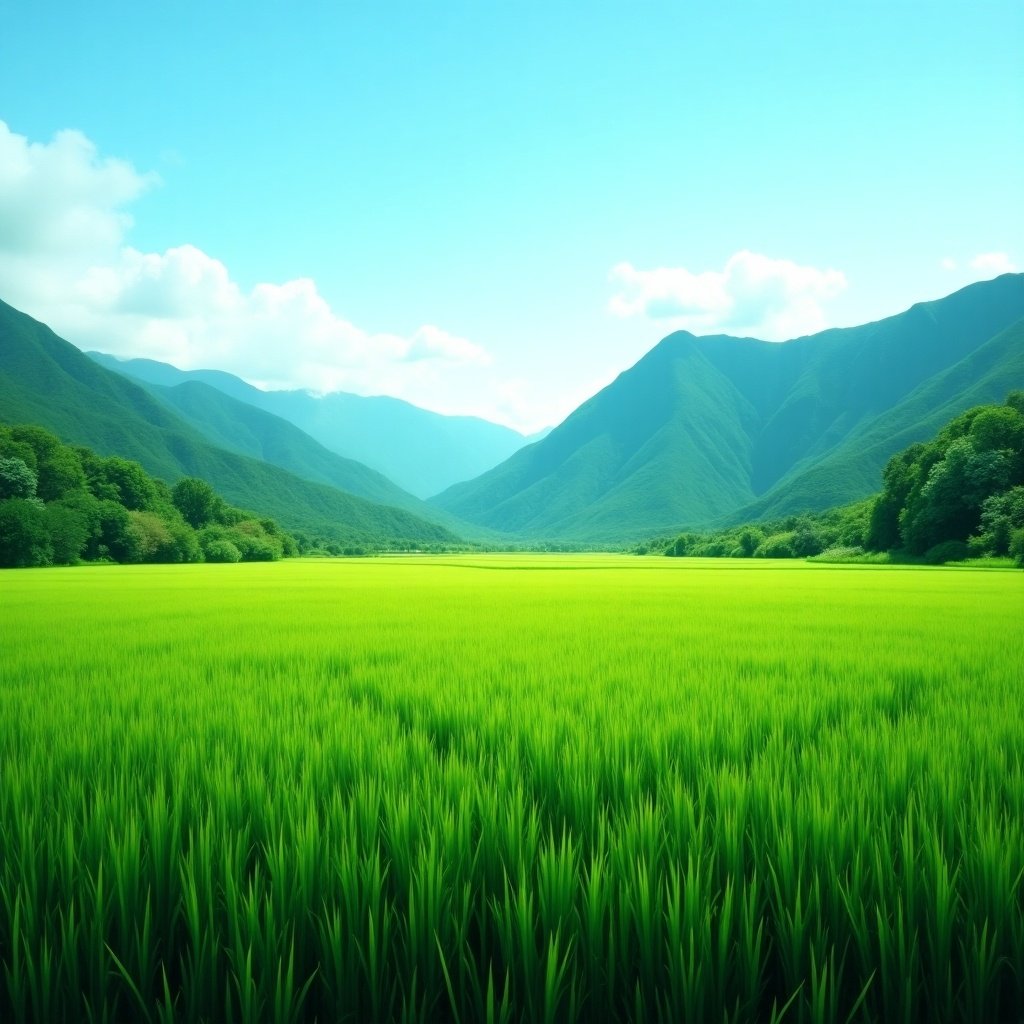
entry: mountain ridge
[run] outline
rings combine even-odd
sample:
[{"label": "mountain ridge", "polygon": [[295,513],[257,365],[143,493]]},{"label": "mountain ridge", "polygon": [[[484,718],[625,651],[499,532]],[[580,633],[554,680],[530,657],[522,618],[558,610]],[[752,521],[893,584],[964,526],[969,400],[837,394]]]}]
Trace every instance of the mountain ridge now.
[{"label": "mountain ridge", "polygon": [[[666,530],[714,525],[741,514],[821,508],[858,499],[880,484],[880,468],[899,444],[876,437],[867,460],[850,459],[848,479],[830,477],[812,498],[801,478],[888,413],[893,434],[902,437],[924,413],[912,404],[898,411],[927,381],[936,381],[930,418],[965,408],[957,393],[968,385],[950,371],[1024,316],[1024,275],[1014,274],[971,285],[944,298],[916,304],[900,314],[853,328],[837,328],[780,344],[721,335],[699,338],[683,331],[667,336],[542,440],[474,480],[455,485],[430,500],[463,518],[524,536],[597,541],[640,538]],[[1023,385],[1012,334],[994,364],[986,370],[984,393]]]},{"label": "mountain ridge", "polygon": [[289,515],[290,490],[301,496],[306,522],[342,522],[365,531],[385,519],[395,536],[454,539],[454,532],[484,541],[626,543],[654,535],[828,508],[853,502],[876,490],[887,458],[973,403],[999,400],[1011,389],[1024,387],[1024,273],[978,283],[870,324],[825,331],[783,343],[678,332],[667,336],[542,438],[525,446],[478,477],[449,486],[425,503],[371,468],[337,455],[289,420],[227,393],[300,403],[311,416],[308,394],[263,392],[221,371],[180,371],[167,365],[143,360],[143,371],[165,382],[135,383],[131,373],[110,371],[70,345],[38,322],[0,303],[0,418],[39,423],[69,439],[140,461],[149,471],[173,480],[181,474],[206,477],[235,504],[262,508],[291,529],[305,528]]},{"label": "mountain ridge", "polygon": [[139,380],[138,385],[168,406],[217,447],[266,462],[314,483],[321,483],[380,505],[402,509],[430,522],[435,522],[459,535],[482,539],[493,537],[493,533],[431,506],[405,491],[373,469],[329,451],[290,422],[235,398],[198,379],[187,379],[175,385],[148,384]]},{"label": "mountain ridge", "polygon": [[385,396],[362,396],[339,391],[318,395],[306,390],[264,391],[223,370],[184,370],[150,359],[122,359],[96,351],[87,354],[106,368],[149,384],[171,386],[195,379],[232,397],[291,423],[329,451],[362,464],[382,474],[405,491],[422,500],[459,480],[474,478],[532,441],[536,435],[525,436],[507,427],[478,417],[445,415],[427,410],[401,399]]}]

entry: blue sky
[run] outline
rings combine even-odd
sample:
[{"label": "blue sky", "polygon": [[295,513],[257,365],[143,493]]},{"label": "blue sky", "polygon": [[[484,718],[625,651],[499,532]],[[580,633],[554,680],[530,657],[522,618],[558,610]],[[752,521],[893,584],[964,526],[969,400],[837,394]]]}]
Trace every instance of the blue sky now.
[{"label": "blue sky", "polygon": [[229,370],[263,385],[395,394],[439,411],[483,415],[528,430],[555,422],[676,328],[778,339],[868,321],[1024,264],[1024,5],[1018,1],[897,3],[611,3],[8,4],[0,45],[0,297],[46,321],[79,346]]}]

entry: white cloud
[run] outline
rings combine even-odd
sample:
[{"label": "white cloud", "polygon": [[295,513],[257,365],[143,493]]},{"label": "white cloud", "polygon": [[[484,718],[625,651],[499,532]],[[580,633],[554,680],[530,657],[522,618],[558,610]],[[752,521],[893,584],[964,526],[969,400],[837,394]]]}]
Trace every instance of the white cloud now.
[{"label": "white cloud", "polygon": [[988,277],[993,277],[1008,273],[1016,272],[1017,268],[1007,253],[1003,252],[980,253],[972,259],[970,265],[972,269]]},{"label": "white cloud", "polygon": [[940,262],[940,266],[943,270],[951,272],[957,270],[957,264],[955,260],[947,257],[942,259]]},{"label": "white cloud", "polygon": [[120,160],[100,157],[93,143],[76,130],[58,133],[49,144],[32,143],[0,121],[0,297],[41,319],[82,349],[93,348],[124,357],[150,357],[186,368],[217,368],[266,386],[393,394],[443,411],[487,413],[488,385],[471,375],[491,360],[482,346],[429,323],[406,335],[369,331],[350,322],[333,310],[309,277],[241,289],[224,264],[191,244],[143,253],[125,243],[132,221],[125,208],[159,180]]},{"label": "white cloud", "polygon": [[0,120],[0,251],[25,255],[65,258],[73,254],[100,251],[119,242],[132,221],[122,208],[159,180],[152,174],[140,174],[129,164],[120,160],[99,157],[94,144],[78,131],[68,130],[57,133],[49,144],[30,143],[26,137],[14,133]]},{"label": "white cloud", "polygon": [[405,358],[414,359],[444,358],[460,362],[486,365],[491,362],[490,355],[481,347],[465,339],[451,334],[434,325],[423,325],[413,335]]},{"label": "white cloud", "polygon": [[262,282],[246,293],[231,278],[226,266],[193,246],[181,246],[156,255],[123,248],[116,263],[92,268],[81,278],[74,293],[86,313],[77,321],[74,339],[122,356],[145,355],[185,368],[215,367],[273,387],[298,387],[320,392],[348,389],[382,391],[385,385],[400,394],[426,374],[412,364],[484,365],[490,360],[484,348],[433,325],[423,325],[409,336],[364,330],[337,314],[308,277],[277,284]]},{"label": "white cloud", "polygon": [[847,286],[845,274],[833,269],[823,270],[743,250],[730,257],[722,270],[695,273],[685,268],[658,268],[642,271],[626,261],[613,267],[610,277],[620,290],[610,299],[609,310],[620,317],[643,315],[666,323],[668,327],[704,334],[722,331],[737,334],[749,334],[772,340],[781,340],[824,329],[827,325],[823,304],[839,295]]},{"label": "white cloud", "polygon": [[157,182],[156,175],[141,174],[125,161],[100,157],[94,145],[78,131],[59,131],[49,143],[31,143],[0,120],[0,293],[6,300],[39,316],[66,305],[79,276],[92,264],[101,263],[115,255],[133,221],[124,208]]}]

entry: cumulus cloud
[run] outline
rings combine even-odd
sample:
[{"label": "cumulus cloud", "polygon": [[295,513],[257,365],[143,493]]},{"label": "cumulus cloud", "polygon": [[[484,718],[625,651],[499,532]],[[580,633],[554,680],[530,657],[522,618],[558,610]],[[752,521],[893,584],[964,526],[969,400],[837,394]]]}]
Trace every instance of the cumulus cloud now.
[{"label": "cumulus cloud", "polygon": [[123,208],[159,180],[155,175],[138,173],[130,164],[120,160],[100,157],[93,143],[80,132],[72,130],[60,131],[49,144],[30,143],[26,137],[14,133],[0,120],[0,251],[44,257],[66,257],[75,253],[99,251],[118,243],[133,221]]},{"label": "cumulus cloud", "polygon": [[261,284],[244,291],[223,263],[191,244],[143,253],[126,243],[132,220],[126,208],[159,180],[120,160],[101,157],[92,142],[76,130],[60,132],[47,144],[32,143],[0,121],[0,296],[49,324],[77,345],[127,357],[150,357],[186,368],[217,368],[265,386],[396,394],[422,404],[433,397],[443,405],[455,399],[459,383],[470,394],[481,398],[481,386],[465,388],[464,374],[491,361],[484,347],[428,323],[407,335],[370,331],[355,325],[333,310],[311,278]]},{"label": "cumulus cloud", "polygon": [[611,269],[610,279],[618,289],[608,305],[614,315],[625,317],[641,315],[667,322],[668,327],[704,334],[720,331],[738,334],[750,334],[770,340],[781,340],[824,329],[827,325],[823,304],[839,295],[847,285],[845,274],[833,269],[823,270],[743,250],[730,257],[722,270],[695,273],[686,268],[658,268],[643,271],[624,261]]},{"label": "cumulus cloud", "polygon": [[971,268],[987,277],[992,277],[1007,273],[1017,272],[1017,267],[1006,252],[989,252],[979,254],[972,259],[970,263]]},{"label": "cumulus cloud", "polygon": [[949,257],[942,259],[939,265],[943,270],[952,274],[957,287],[963,287],[971,283],[990,279],[1008,273],[1015,273],[1020,269],[1007,252],[984,252],[965,260],[960,260]]},{"label": "cumulus cloud", "polygon": [[405,355],[409,359],[445,358],[460,362],[486,365],[491,362],[489,354],[481,347],[468,340],[451,334],[434,325],[424,325],[418,329],[412,337]]},{"label": "cumulus cloud", "polygon": [[[192,246],[181,246],[156,255],[124,249],[118,262],[88,271],[76,292],[96,315],[95,323],[80,325],[85,336],[101,329],[106,350],[129,356],[141,352],[184,368],[216,366],[271,386],[307,388],[319,392],[342,389],[359,381],[368,382],[387,365],[431,361],[449,364],[487,364],[489,355],[479,346],[433,325],[423,325],[409,336],[366,331],[338,315],[319,292],[312,278],[300,278],[280,284],[260,283],[246,294],[231,278],[224,264]],[[111,333],[111,323],[122,328]]]}]

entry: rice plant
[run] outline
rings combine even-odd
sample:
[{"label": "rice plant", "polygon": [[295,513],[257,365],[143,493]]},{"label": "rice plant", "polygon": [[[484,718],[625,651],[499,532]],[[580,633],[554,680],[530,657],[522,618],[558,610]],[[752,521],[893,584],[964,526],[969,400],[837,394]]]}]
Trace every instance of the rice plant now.
[{"label": "rice plant", "polygon": [[1024,1012],[1024,577],[1019,572],[564,556],[462,557],[171,567],[97,567],[4,573],[0,587],[0,1020],[21,1021],[617,1022],[622,1021],[1017,1021]]}]

